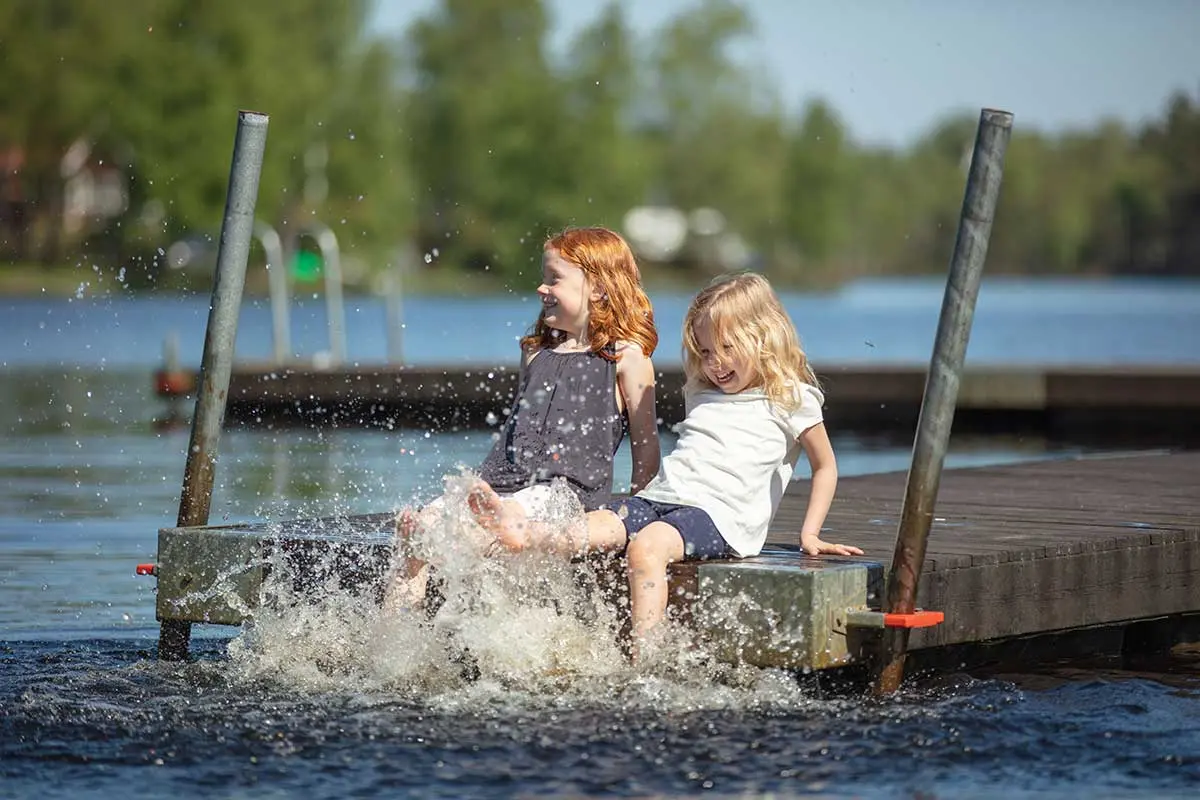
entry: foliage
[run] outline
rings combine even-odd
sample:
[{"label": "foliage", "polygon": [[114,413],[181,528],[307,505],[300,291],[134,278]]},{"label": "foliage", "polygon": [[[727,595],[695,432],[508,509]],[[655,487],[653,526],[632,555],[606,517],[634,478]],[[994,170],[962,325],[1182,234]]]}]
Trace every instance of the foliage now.
[{"label": "foliage", "polygon": [[[0,256],[12,264],[59,264],[81,258],[122,267],[140,264],[148,275],[161,265],[161,249],[184,235],[217,230],[223,208],[236,109],[253,107],[271,118],[257,214],[292,236],[314,221],[327,225],[368,270],[383,270],[401,245],[413,244],[436,272],[467,272],[511,284],[533,269],[542,237],[570,223],[620,226],[628,209],[645,204],[714,209],[749,246],[761,267],[786,282],[831,282],[863,274],[941,272],[952,247],[976,119],[948,117],[904,152],[861,146],[826,100],[811,99],[793,119],[773,86],[735,53],[754,40],[753,19],[735,0],[704,0],[640,38],[613,1],[569,43],[554,45],[545,0],[444,0],[396,40],[384,40],[368,31],[369,1],[271,0],[8,0],[0,10]],[[989,254],[989,272],[1200,273],[1200,98],[1180,92],[1156,120],[1135,131],[1114,122],[1055,136],[1022,128],[1019,109]],[[75,200],[63,175],[68,153],[88,169],[120,169],[128,197],[117,215],[66,224]],[[675,260],[673,275],[694,277],[721,267],[701,236]]]}]

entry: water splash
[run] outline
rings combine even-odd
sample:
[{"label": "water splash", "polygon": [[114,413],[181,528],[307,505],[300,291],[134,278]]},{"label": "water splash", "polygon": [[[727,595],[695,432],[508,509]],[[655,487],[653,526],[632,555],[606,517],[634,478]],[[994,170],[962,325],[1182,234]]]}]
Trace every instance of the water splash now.
[{"label": "water splash", "polygon": [[[688,626],[664,624],[641,664],[631,665],[624,651],[628,604],[621,559],[573,562],[539,553],[489,557],[465,501],[474,477],[467,473],[446,478],[444,492],[413,551],[436,564],[436,602],[429,607],[386,612],[380,604],[386,569],[378,569],[367,550],[358,551],[360,580],[347,580],[346,552],[330,549],[302,581],[293,562],[273,555],[266,591],[274,600],[228,645],[232,678],[241,684],[267,680],[289,688],[339,693],[380,693],[439,708],[492,707],[496,705],[643,708],[691,711],[703,708],[792,707],[810,702],[790,673],[720,662]],[[576,513],[569,491],[557,501],[560,523]]]}]

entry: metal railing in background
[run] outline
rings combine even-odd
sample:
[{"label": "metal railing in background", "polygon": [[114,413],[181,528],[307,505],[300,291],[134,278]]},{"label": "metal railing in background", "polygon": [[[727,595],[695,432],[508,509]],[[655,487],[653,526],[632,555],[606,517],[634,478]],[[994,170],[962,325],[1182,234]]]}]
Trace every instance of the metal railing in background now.
[{"label": "metal railing in background", "polygon": [[274,363],[281,364],[291,357],[290,331],[290,309],[289,284],[281,240],[274,228],[260,221],[256,221],[253,234],[262,247],[265,255],[268,274],[268,286],[272,316],[273,350]]},{"label": "metal railing in background", "polygon": [[337,237],[329,227],[317,221],[308,221],[298,228],[291,239],[292,253],[298,251],[300,242],[307,237],[315,241],[321,254],[329,339],[329,366],[338,366],[346,362],[345,316],[343,294],[343,274]]}]

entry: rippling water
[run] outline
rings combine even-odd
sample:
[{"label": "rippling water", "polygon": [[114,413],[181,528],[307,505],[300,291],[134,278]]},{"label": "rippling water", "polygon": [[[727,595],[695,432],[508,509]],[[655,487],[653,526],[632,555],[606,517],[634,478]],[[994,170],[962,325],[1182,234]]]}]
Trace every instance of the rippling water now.
[{"label": "rippling water", "polygon": [[[508,573],[465,570],[457,597],[471,601],[432,623],[411,616],[381,617],[376,605],[332,590],[316,605],[297,602],[245,629],[197,626],[189,664],[157,662],[153,580],[132,575],[134,563],[154,560],[157,528],[174,523],[188,435],[149,394],[165,317],[141,306],[62,303],[38,308],[33,327],[0,344],[0,499],[0,797],[303,796],[529,797],[540,796],[904,797],[1194,796],[1200,784],[1200,651],[1184,649],[1156,662],[1049,665],[1024,674],[954,674],[914,678],[899,696],[879,701],[819,675],[798,675],[712,663],[687,637],[668,638],[656,667],[633,670],[615,645],[611,608],[582,590],[573,576],[534,565]],[[417,429],[391,432],[228,429],[222,436],[212,522],[276,519],[385,511],[435,493],[456,464],[477,464],[490,443],[489,431],[431,435]],[[1084,450],[1070,441],[955,438],[948,466],[1070,456]],[[1174,320],[1156,335],[1154,324],[1139,328],[1146,341],[1195,329],[1194,290],[1164,293],[1164,312],[1142,295],[1094,304],[1096,318],[1116,313]],[[906,468],[909,443],[832,432],[844,475]],[[927,295],[899,293],[887,307],[899,339],[853,328],[861,341],[906,342],[904,307],[926,308]],[[1078,307],[1033,331],[1088,329]],[[1031,315],[1049,316],[1065,290],[1032,297]],[[984,341],[1000,343],[1029,331],[1017,325],[992,329]],[[1178,360],[1199,360],[1174,338],[1162,349]],[[851,293],[841,310],[857,305],[870,321],[871,298]],[[152,353],[128,364],[132,343]],[[628,475],[628,452],[621,452],[617,475]],[[120,332],[104,339],[106,319]]]},{"label": "rippling water", "polygon": [[1200,736],[1194,723],[1200,685],[1195,665],[1172,686],[1162,676],[1100,670],[987,679],[947,675],[881,702],[836,693],[813,681],[771,672],[726,675],[721,683],[698,676],[657,676],[626,671],[529,687],[475,681],[427,693],[357,688],[352,680],[318,689],[291,682],[286,673],[270,676],[243,673],[220,641],[202,641],[194,663],[173,666],[153,660],[151,639],[31,642],[0,643],[0,794],[11,796],[273,796],[337,797],[386,794],[437,797],[582,796],[798,796],[1040,797],[1082,792],[1098,797],[1193,797],[1200,775]]}]

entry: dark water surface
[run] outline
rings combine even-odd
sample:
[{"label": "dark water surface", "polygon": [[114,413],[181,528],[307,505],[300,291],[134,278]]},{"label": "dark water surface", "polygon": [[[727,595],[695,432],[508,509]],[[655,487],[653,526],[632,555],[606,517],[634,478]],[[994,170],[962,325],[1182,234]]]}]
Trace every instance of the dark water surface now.
[{"label": "dark water surface", "polygon": [[[5,333],[0,356],[0,797],[330,797],[375,796],[457,797],[565,796],[878,797],[1200,797],[1200,655],[1185,649],[1152,663],[1051,664],[1022,674],[950,674],[914,679],[898,697],[876,701],[817,677],[713,665],[681,639],[674,657],[640,672],[625,665],[604,625],[567,619],[538,603],[495,603],[487,620],[459,620],[457,649],[412,620],[386,620],[354,598],[339,596],[245,629],[197,626],[191,664],[157,662],[153,580],[133,575],[135,563],[154,560],[157,529],[175,522],[188,430],[163,424],[165,410],[150,394],[150,379],[165,334],[180,331],[185,362],[197,361],[207,300],[72,299],[0,302]],[[458,464],[477,465],[491,442],[490,430],[454,433],[229,429],[222,437],[211,521],[264,520],[384,511],[433,495]],[[990,307],[985,286],[974,342],[992,361],[1120,363],[1199,363],[1200,284],[1054,285],[1019,292],[1001,285]],[[830,359],[926,360],[940,296],[936,286],[886,286],[794,300],[815,329],[806,339]],[[445,331],[495,329],[476,338],[485,357],[508,355],[531,307],[515,299],[443,301],[406,309],[413,361],[463,361],[470,342]],[[1093,445],[1034,439],[956,439],[947,466],[1067,457],[1095,451]],[[910,443],[832,431],[843,475],[907,468]],[[348,316],[352,352],[369,361],[384,351],[375,305]],[[269,353],[269,311],[250,304],[239,333],[239,351]],[[683,302],[656,298],[664,333],[663,358],[679,345],[668,320]],[[478,680],[463,678],[463,641],[480,667]],[[319,349],[321,327],[295,337]],[[628,476],[628,453],[621,451],[617,480]]]},{"label": "dark water surface", "polygon": [[203,641],[194,664],[169,665],[154,661],[151,639],[7,642],[0,649],[0,796],[281,796],[334,797],[392,795],[433,797],[588,796],[668,796],[1041,797],[1083,792],[1096,797],[1194,797],[1200,774],[1200,729],[1195,725],[1200,679],[1195,663],[1171,678],[1095,668],[1053,675],[977,679],[958,674],[915,686],[886,701],[824,694],[819,686],[774,674],[724,686],[634,674],[539,688],[464,685],[441,695],[345,688],[316,691],[270,679],[245,680],[230,670],[222,642]]}]

